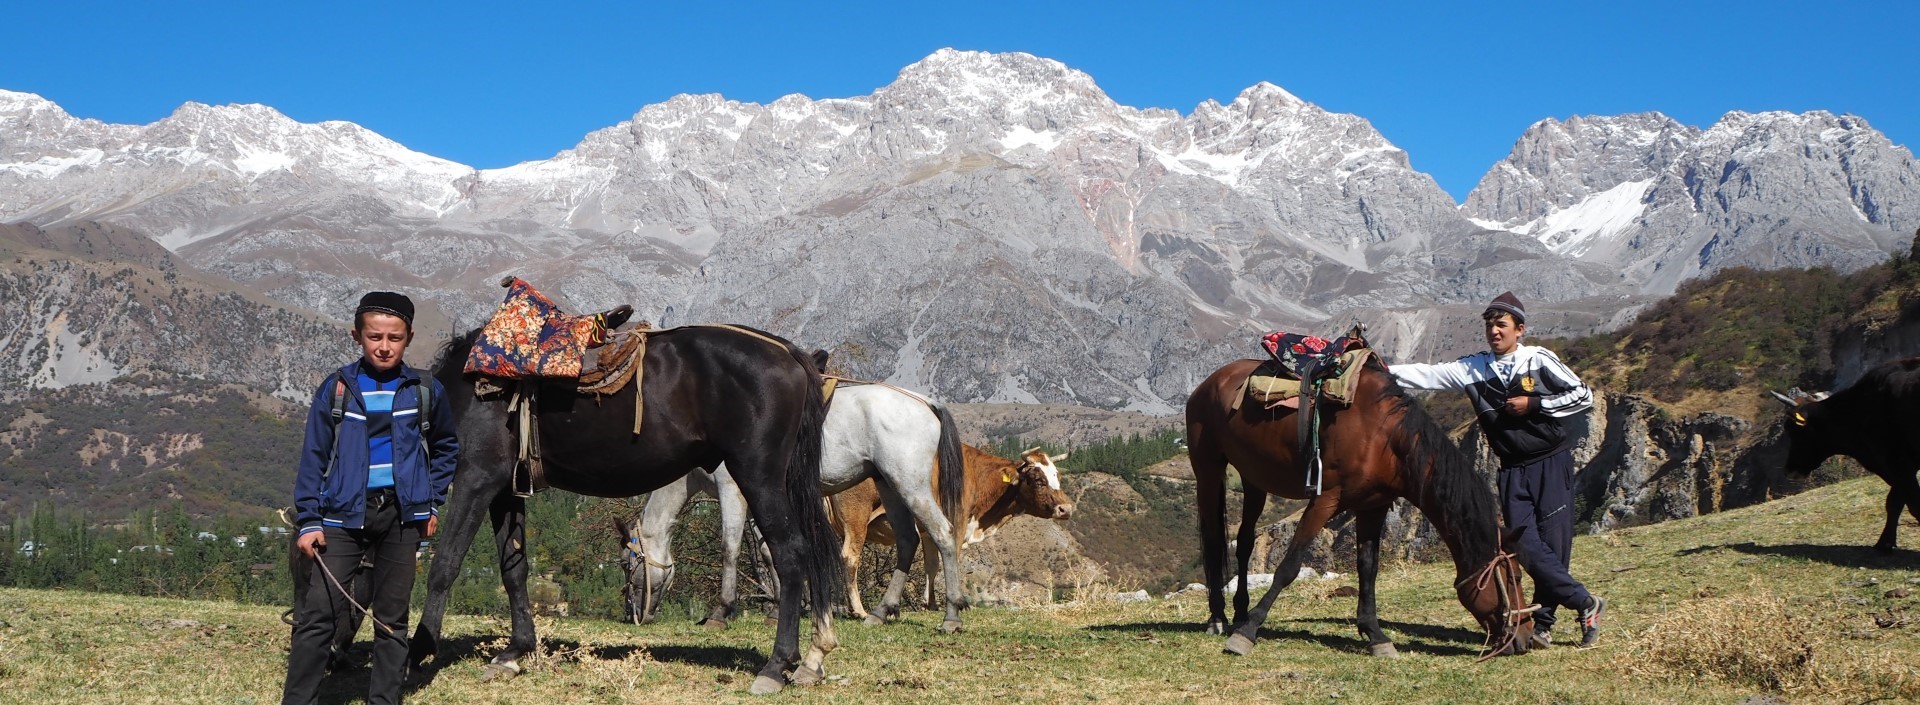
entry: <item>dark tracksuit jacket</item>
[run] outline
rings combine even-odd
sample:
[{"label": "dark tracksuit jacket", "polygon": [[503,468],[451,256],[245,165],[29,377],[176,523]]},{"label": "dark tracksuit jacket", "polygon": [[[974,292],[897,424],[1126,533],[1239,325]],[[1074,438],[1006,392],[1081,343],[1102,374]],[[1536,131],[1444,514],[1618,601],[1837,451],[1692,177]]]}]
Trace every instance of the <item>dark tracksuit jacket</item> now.
[{"label": "dark tracksuit jacket", "polygon": [[[1467,392],[1486,440],[1501,463],[1498,481],[1508,533],[1517,543],[1510,545],[1536,583],[1535,601],[1543,607],[1534,617],[1540,628],[1550,628],[1555,620],[1556,606],[1587,606],[1591,595],[1568,571],[1573,531],[1572,483],[1573,465],[1570,450],[1580,439],[1568,433],[1567,418],[1591,409],[1592,393],[1549,349],[1519,344],[1513,352],[1500,357],[1487,350],[1447,364],[1394,364],[1389,369],[1404,387],[1433,390],[1461,389]],[[1508,398],[1521,395],[1532,396],[1534,407],[1524,416],[1511,416],[1503,410]]]}]

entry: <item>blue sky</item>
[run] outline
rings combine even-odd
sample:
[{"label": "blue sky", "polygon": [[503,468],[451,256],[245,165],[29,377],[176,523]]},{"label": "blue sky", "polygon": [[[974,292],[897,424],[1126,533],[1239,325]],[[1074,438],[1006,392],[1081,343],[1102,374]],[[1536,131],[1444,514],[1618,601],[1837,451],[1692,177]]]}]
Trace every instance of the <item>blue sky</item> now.
[{"label": "blue sky", "polygon": [[892,81],[900,69],[942,47],[1033,53],[1089,73],[1117,102],[1189,111],[1207,98],[1226,102],[1255,82],[1267,80],[1328,109],[1365,116],[1458,200],[1530,124],[1542,118],[1657,110],[1703,128],[1728,110],[1824,110],[1857,114],[1904,146],[1920,138],[1920,46],[1909,33],[1920,23],[1920,3],[1774,2],[1455,3],[1288,2],[1183,4],[1158,2],[754,3],[226,2],[10,2],[0,9],[0,88],[39,93],[79,116],[129,124],[159,120],[184,101],[266,103],[301,121],[350,120],[426,153],[485,168],[544,158],[673,94],[718,92],[737,100],[766,102],[792,92],[819,98],[864,95]]}]

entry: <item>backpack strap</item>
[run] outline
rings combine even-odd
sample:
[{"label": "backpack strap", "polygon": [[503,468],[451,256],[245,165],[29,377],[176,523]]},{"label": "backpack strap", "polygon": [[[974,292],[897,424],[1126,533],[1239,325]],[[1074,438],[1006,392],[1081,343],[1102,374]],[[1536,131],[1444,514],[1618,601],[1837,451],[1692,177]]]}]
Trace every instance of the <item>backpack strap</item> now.
[{"label": "backpack strap", "polygon": [[432,378],[422,375],[416,389],[419,411],[418,416],[422,449],[422,459],[431,464],[431,458],[429,440],[432,429]]},{"label": "backpack strap", "polygon": [[322,477],[323,484],[330,475],[337,459],[339,443],[339,437],[338,428],[344,416],[347,402],[348,392],[344,379],[336,373],[330,376],[334,383],[330,397],[330,409],[329,426],[333,436],[333,444],[329,454],[328,462],[323,466]]}]

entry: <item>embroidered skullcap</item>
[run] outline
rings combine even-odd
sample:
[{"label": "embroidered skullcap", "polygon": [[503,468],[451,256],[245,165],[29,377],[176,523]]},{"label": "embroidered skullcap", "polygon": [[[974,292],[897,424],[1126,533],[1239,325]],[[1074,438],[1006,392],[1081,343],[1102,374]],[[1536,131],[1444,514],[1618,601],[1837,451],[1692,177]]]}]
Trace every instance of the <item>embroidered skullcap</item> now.
[{"label": "embroidered skullcap", "polygon": [[1511,291],[1507,291],[1494,298],[1488,307],[1486,311],[1501,311],[1511,314],[1515,322],[1524,324],[1526,320],[1526,315],[1524,307],[1520,301]]},{"label": "embroidered skullcap", "polygon": [[406,296],[399,293],[383,291],[374,291],[363,295],[355,312],[355,320],[358,321],[361,314],[370,313],[382,313],[396,316],[404,320],[410,328],[416,311],[413,302]]}]

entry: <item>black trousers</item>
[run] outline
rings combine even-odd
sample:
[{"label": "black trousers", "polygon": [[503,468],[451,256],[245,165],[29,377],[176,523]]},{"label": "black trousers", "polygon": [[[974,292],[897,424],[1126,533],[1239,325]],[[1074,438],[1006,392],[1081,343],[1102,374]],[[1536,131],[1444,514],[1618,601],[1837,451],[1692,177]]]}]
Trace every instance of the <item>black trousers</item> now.
[{"label": "black trousers", "polygon": [[1498,475],[1501,499],[1509,537],[1515,542],[1509,546],[1535,583],[1534,602],[1542,606],[1534,616],[1536,629],[1550,629],[1556,621],[1556,609],[1561,606],[1576,608],[1587,606],[1592,598],[1585,586],[1573,577],[1569,570],[1574,529],[1574,511],[1572,500],[1573,462],[1570,451],[1562,452],[1528,464],[1500,468]]},{"label": "black trousers", "polygon": [[[360,569],[362,556],[371,556],[371,575],[360,577],[371,580],[371,608],[374,618],[392,628],[391,632],[374,626],[374,647],[367,702],[371,705],[399,703],[406,670],[409,601],[414,580],[419,526],[401,522],[399,509],[390,492],[378,502],[370,496],[365,529],[324,528],[326,544],[319,558],[342,584],[349,584]],[[316,564],[305,595],[298,597],[283,699],[283,705],[312,705],[317,699],[319,685],[327,668],[337,624],[350,622],[343,617],[354,609]]]}]

